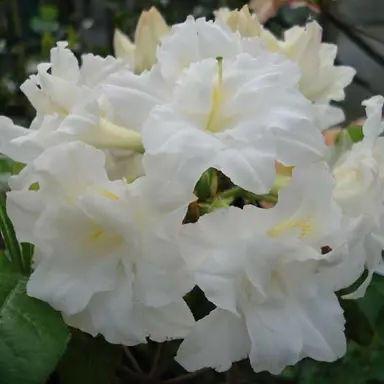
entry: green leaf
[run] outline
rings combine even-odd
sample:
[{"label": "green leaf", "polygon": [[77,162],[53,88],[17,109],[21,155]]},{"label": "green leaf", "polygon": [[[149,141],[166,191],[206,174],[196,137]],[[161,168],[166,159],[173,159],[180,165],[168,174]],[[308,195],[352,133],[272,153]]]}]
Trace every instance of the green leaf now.
[{"label": "green leaf", "polygon": [[374,334],[374,330],[367,317],[356,301],[350,300],[341,300],[341,304],[344,311],[345,316],[346,320],[346,333],[348,338],[354,341],[360,345],[366,346],[371,344]]},{"label": "green leaf", "polygon": [[23,264],[23,256],[17,239],[15,233],[12,223],[9,218],[7,214],[6,209],[5,199],[1,193],[0,196],[0,230],[4,239],[6,248],[9,253],[12,263],[19,273],[26,273],[26,269]]},{"label": "green leaf", "polygon": [[0,273],[14,273],[15,271],[15,270],[11,262],[8,254],[7,251],[0,251]]},{"label": "green leaf", "polygon": [[217,191],[218,185],[218,181],[217,170],[211,168],[203,173],[196,185],[195,189],[195,193],[199,200],[203,201],[211,197],[215,196]]},{"label": "green leaf", "polygon": [[119,383],[115,374],[117,367],[121,360],[121,346],[110,344],[100,337],[95,338],[80,332],[74,331],[71,341],[65,354],[57,370],[60,380],[60,384],[83,384],[87,383],[98,384],[106,384]]},{"label": "green leaf", "polygon": [[28,296],[26,292],[26,286],[27,278],[15,273],[0,273],[0,370],[1,382],[5,384],[43,384],[55,368],[64,351],[69,339],[69,332],[59,313],[53,310],[48,304]]},{"label": "green leaf", "polygon": [[362,126],[351,126],[347,128],[350,137],[354,143],[359,142],[362,140],[363,140],[364,136]]},{"label": "green leaf", "polygon": [[7,156],[0,155],[0,173],[11,173],[13,164],[13,162],[10,158],[6,157]]},{"label": "green leaf", "polygon": [[15,175],[19,174],[21,171],[25,166],[25,164],[18,162],[13,162],[12,167],[12,174]]}]

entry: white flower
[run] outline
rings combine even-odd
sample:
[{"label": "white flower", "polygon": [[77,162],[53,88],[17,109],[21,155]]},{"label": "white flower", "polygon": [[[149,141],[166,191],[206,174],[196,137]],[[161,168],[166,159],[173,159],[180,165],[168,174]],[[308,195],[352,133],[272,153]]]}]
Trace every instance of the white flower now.
[{"label": "white flower", "polygon": [[124,59],[129,63],[136,73],[141,73],[146,70],[150,70],[156,62],[156,51],[161,42],[161,39],[169,32],[169,28],[160,12],[155,7],[151,7],[150,11],[143,11],[139,18],[135,33],[135,43],[132,43],[130,39],[119,30],[115,30],[114,41],[114,48],[116,57]]},{"label": "white flower", "polygon": [[184,23],[174,25],[171,30],[170,34],[164,39],[162,44],[157,53],[160,71],[163,78],[171,82],[176,82],[183,70],[187,68],[193,63],[209,58],[214,58],[221,57],[224,59],[233,59],[240,53],[245,52],[256,55],[262,52],[259,41],[247,41],[243,39],[239,35],[223,29],[214,23],[201,18],[196,20],[190,15]]},{"label": "white flower", "polygon": [[117,60],[110,56],[103,58],[89,54],[82,56],[82,65],[80,66],[75,56],[67,47],[67,42],[59,42],[56,47],[51,50],[51,56],[50,63],[43,63],[38,66],[38,73],[25,81],[21,88],[31,103],[36,109],[38,117],[55,113],[65,117],[69,114],[73,106],[82,98],[85,91],[96,87],[111,74],[122,68],[126,64],[122,61]]},{"label": "white flower", "polygon": [[[118,112],[107,98],[102,86],[108,77],[119,70],[124,68],[123,63],[111,57],[103,58],[91,55],[83,55],[81,68],[72,52],[66,48],[66,43],[59,43],[51,52],[51,64],[42,64],[37,75],[33,76],[23,84],[22,88],[37,111],[37,116],[29,129],[14,126],[10,119],[0,117],[0,151],[18,162],[28,163],[38,156],[47,148],[60,143],[80,140],[98,148],[107,150],[109,174],[115,178],[125,177],[132,179],[142,175],[141,156],[143,150],[140,133],[141,123],[147,116],[139,113],[147,105],[141,106],[140,110],[136,108],[130,118],[122,121]],[[133,81],[131,93],[136,91],[137,84]],[[46,72],[51,67],[51,73]],[[137,102],[136,107],[141,104]]]},{"label": "white flower", "polygon": [[351,149],[341,155],[334,165],[332,170],[336,183],[334,194],[335,199],[343,211],[345,230],[348,236],[349,252],[344,263],[332,271],[328,271],[327,275],[337,289],[348,287],[363,273],[365,266],[368,270],[368,277],[355,292],[347,297],[352,298],[358,298],[363,296],[375,270],[382,261],[381,253],[384,248],[384,240],[383,236],[384,226],[384,179],[383,138],[377,137],[384,131],[384,123],[381,122],[384,99],[382,96],[376,96],[362,103],[366,106],[368,117],[363,127],[364,139],[353,145]]},{"label": "white flower", "polygon": [[335,66],[334,62],[337,52],[337,45],[321,43],[322,30],[319,24],[315,21],[307,24],[305,28],[301,27],[294,27],[285,32],[283,41],[278,41],[279,50],[285,53],[288,58],[298,63],[301,70],[301,77],[299,85],[300,89],[307,98],[315,102],[327,101],[331,100],[340,101],[344,99],[345,95],[344,88],[350,84],[356,72],[353,68],[344,66]]},{"label": "white flower", "polygon": [[[103,152],[80,142],[74,142],[49,148],[33,162],[27,165],[19,175],[11,178],[10,185],[13,190],[8,194],[7,207],[20,241],[28,241],[36,245],[35,269],[28,283],[27,290],[29,295],[46,301],[56,309],[61,311],[68,323],[92,334],[102,333],[109,342],[131,345],[145,342],[147,336],[156,341],[184,337],[193,323],[193,317],[182,298],[193,286],[193,281],[179,254],[175,239],[189,203],[194,197],[169,181],[158,181],[141,178],[129,185],[123,180],[109,181],[105,169],[105,157]],[[40,188],[36,191],[29,188],[36,181]]]},{"label": "white flower", "polygon": [[[174,163],[170,165],[170,172],[177,171],[184,178],[183,182],[194,186],[203,171],[210,167],[217,168],[226,174],[236,184],[255,193],[267,193],[272,186],[275,174],[273,161],[278,160],[287,165],[296,165],[316,161],[322,157],[325,149],[322,136],[313,123],[312,106],[295,88],[299,74],[295,65],[277,54],[272,54],[260,49],[256,58],[247,53],[237,53],[242,41],[236,41],[236,35],[221,30],[216,26],[203,20],[189,21],[177,27],[181,35],[190,34],[190,43],[188,52],[192,52],[191,61],[196,60],[180,73],[170,101],[153,109],[143,128],[143,142],[147,154],[151,156],[167,154],[169,164],[174,157]],[[179,39],[178,34],[171,35],[159,51],[159,57],[164,48],[170,63],[173,59],[176,66],[179,60],[168,51],[173,40]],[[224,56],[203,59],[211,54]],[[214,45],[215,37],[219,42]],[[160,66],[165,64],[159,59]]]},{"label": "white flower", "polygon": [[252,367],[256,372],[266,370],[275,374],[279,373],[288,365],[294,364],[304,357],[310,357],[322,361],[334,361],[345,353],[344,321],[343,312],[334,293],[317,275],[318,264],[330,254],[322,255],[322,247],[337,249],[343,241],[341,237],[341,212],[332,197],[333,181],[331,174],[324,164],[318,163],[304,169],[294,168],[292,182],[280,192],[278,204],[273,208],[264,210],[248,205],[242,210],[235,208],[222,209],[204,216],[195,224],[186,225],[181,235],[180,246],[183,256],[194,272],[197,284],[204,292],[207,298],[217,306],[209,315],[198,322],[182,344],[176,357],[177,361],[190,372],[203,367],[212,367],[219,371],[225,371],[235,362],[249,356]]},{"label": "white flower", "polygon": [[299,65],[301,73],[299,88],[308,99],[314,102],[319,128],[323,130],[340,123],[345,119],[343,111],[339,108],[328,105],[331,100],[340,101],[344,99],[345,95],[344,89],[351,83],[356,72],[353,68],[345,66],[335,66],[334,62],[337,52],[337,46],[335,45],[321,42],[322,30],[319,24],[315,21],[309,23],[304,27],[295,26],[284,33],[284,39],[279,41],[271,32],[263,27],[258,20],[256,14],[251,14],[247,4],[240,10],[234,10],[225,17],[216,17],[216,24],[223,28],[238,32],[244,37],[252,38],[259,37],[270,51],[284,53],[286,57]]}]

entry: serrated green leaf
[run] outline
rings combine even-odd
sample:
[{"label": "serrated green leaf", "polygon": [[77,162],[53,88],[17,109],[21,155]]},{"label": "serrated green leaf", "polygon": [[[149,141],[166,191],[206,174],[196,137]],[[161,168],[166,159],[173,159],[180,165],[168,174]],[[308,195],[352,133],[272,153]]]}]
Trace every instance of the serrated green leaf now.
[{"label": "serrated green leaf", "polygon": [[43,384],[55,368],[64,351],[69,338],[69,332],[60,315],[47,304],[34,298],[29,297],[26,293],[27,278],[15,273],[0,273],[0,374],[1,382],[5,384]]},{"label": "serrated green leaf", "polygon": [[114,384],[119,382],[115,375],[117,366],[121,360],[121,346],[110,344],[100,337],[95,338],[80,332],[75,331],[69,344],[66,352],[58,368],[58,373],[61,384],[83,384],[87,383],[98,384]]}]

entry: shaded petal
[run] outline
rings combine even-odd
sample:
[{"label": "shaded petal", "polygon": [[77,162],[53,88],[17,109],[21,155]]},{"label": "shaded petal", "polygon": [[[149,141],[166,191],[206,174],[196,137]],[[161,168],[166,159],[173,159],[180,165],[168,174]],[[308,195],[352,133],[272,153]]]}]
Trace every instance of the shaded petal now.
[{"label": "shaded petal", "polygon": [[173,339],[180,339],[186,337],[195,323],[193,315],[188,306],[183,299],[180,299],[162,307],[157,308],[147,307],[142,307],[142,320],[149,334],[150,339],[157,342],[162,342]]},{"label": "shaded petal", "polygon": [[239,361],[243,359],[249,354],[250,346],[250,341],[244,320],[229,312],[219,309],[215,309],[207,316],[197,322],[195,326],[181,345],[175,358],[177,362],[190,372],[193,372],[204,367],[211,367],[220,372],[224,372],[230,368],[233,362]]}]

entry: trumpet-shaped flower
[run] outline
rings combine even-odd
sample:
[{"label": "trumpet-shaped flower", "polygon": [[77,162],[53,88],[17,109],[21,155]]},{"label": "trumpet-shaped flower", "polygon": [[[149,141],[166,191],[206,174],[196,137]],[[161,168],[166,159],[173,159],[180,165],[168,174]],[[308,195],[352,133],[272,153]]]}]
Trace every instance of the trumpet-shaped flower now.
[{"label": "trumpet-shaped flower", "polygon": [[[179,254],[175,239],[189,203],[194,197],[170,182],[160,184],[143,177],[129,185],[123,180],[109,181],[105,169],[105,157],[103,152],[80,142],[73,142],[59,145],[48,149],[34,161],[26,166],[20,174],[11,179],[10,184],[13,190],[8,194],[7,207],[20,241],[29,241],[36,245],[37,252],[34,271],[27,285],[28,294],[47,302],[62,313],[68,323],[92,334],[100,333],[110,342],[131,345],[145,342],[147,336],[156,341],[184,337],[193,323],[193,317],[182,298],[193,286],[193,282]],[[29,188],[36,181],[39,187],[37,191]]]},{"label": "trumpet-shaped flower", "polygon": [[[174,162],[170,166],[170,172],[178,172],[190,186],[195,184],[203,171],[210,167],[221,170],[236,184],[255,193],[267,193],[272,186],[275,174],[273,162],[277,159],[287,165],[297,165],[318,160],[323,156],[324,146],[322,137],[313,124],[312,106],[295,87],[299,75],[296,66],[279,55],[264,52],[256,58],[246,53],[239,54],[232,58],[221,57],[202,60],[189,65],[179,77],[170,102],[154,108],[143,128],[143,142],[148,156],[169,154],[169,159],[174,158]],[[198,46],[204,51],[204,33],[194,36],[203,40]],[[212,28],[209,22],[204,24],[198,20],[195,25],[203,25],[207,28]],[[184,28],[189,31],[191,22],[187,22]],[[166,40],[162,48],[167,49]]]},{"label": "trumpet-shaped flower", "polygon": [[[345,98],[344,88],[350,84],[356,72],[353,68],[342,66],[335,66],[334,62],[337,52],[337,46],[321,42],[322,30],[319,24],[315,21],[310,22],[304,27],[295,26],[284,33],[284,40],[277,39],[272,33],[262,27],[255,15],[250,14],[248,6],[246,5],[240,10],[234,10],[226,20],[227,25],[231,30],[240,32],[243,37],[260,37],[264,42],[268,49],[274,52],[282,52],[291,60],[296,62],[299,66],[301,71],[301,76],[299,85],[300,89],[307,98],[315,102],[327,101],[332,100],[339,101]],[[218,19],[218,24],[223,26],[223,20]]]},{"label": "trumpet-shaped flower", "polygon": [[289,59],[297,63],[300,68],[301,76],[298,87],[307,98],[315,103],[315,110],[317,115],[319,127],[325,129],[342,122],[345,118],[342,110],[329,104],[330,100],[339,101],[344,99],[345,95],[344,89],[350,84],[356,72],[353,68],[345,66],[335,66],[334,62],[337,52],[337,46],[321,42],[322,30],[319,24],[314,21],[309,23],[304,27],[296,26],[286,31],[283,40],[279,40],[268,30],[263,28],[255,14],[251,14],[247,4],[240,10],[235,10],[224,17],[217,16],[216,23],[223,28],[238,32],[244,37],[252,38],[259,37],[271,52],[282,52]]},{"label": "trumpet-shaped flower", "polygon": [[[80,140],[98,148],[107,150],[109,172],[114,178],[125,177],[132,179],[142,174],[140,161],[143,150],[140,133],[141,125],[146,116],[138,111],[149,111],[146,104],[132,113],[131,118],[123,121],[111,102],[107,98],[102,85],[110,75],[124,67],[122,63],[111,57],[103,58],[91,55],[84,55],[81,68],[72,52],[66,48],[66,43],[59,43],[51,52],[51,64],[41,65],[38,73],[25,82],[22,88],[37,111],[37,115],[29,130],[16,126],[8,119],[4,117],[0,118],[1,133],[0,151],[17,161],[25,163],[32,161],[46,149],[59,143]],[[135,82],[131,79],[132,89],[131,93],[137,91]],[[51,73],[46,72],[51,67]],[[140,104],[136,102],[136,107]]]},{"label": "trumpet-shaped flower", "polygon": [[235,362],[249,356],[254,371],[266,370],[276,374],[305,357],[309,357],[323,361],[333,361],[344,354],[346,345],[344,334],[344,319],[336,295],[317,275],[318,263],[329,255],[322,255],[322,247],[337,248],[341,243],[341,211],[332,198],[333,184],[332,176],[325,164],[318,163],[306,168],[294,168],[292,182],[279,192],[279,201],[274,208],[263,210],[253,206],[247,206],[242,210],[235,208],[222,209],[204,216],[195,224],[187,224],[181,233],[180,246],[184,258],[194,272],[197,284],[204,292],[207,298],[218,307],[198,322],[181,345],[176,358],[189,372],[204,367],[212,367],[219,371],[225,371]]},{"label": "trumpet-shaped flower", "polygon": [[115,30],[114,41],[114,48],[116,57],[121,58],[127,61],[136,73],[141,73],[152,68],[152,67],[156,62],[156,52],[157,48],[160,44],[163,37],[168,34],[169,28],[161,14],[154,6],[148,11],[143,11],[138,22],[135,33],[135,44],[130,40],[128,36],[124,35],[120,30]]}]

